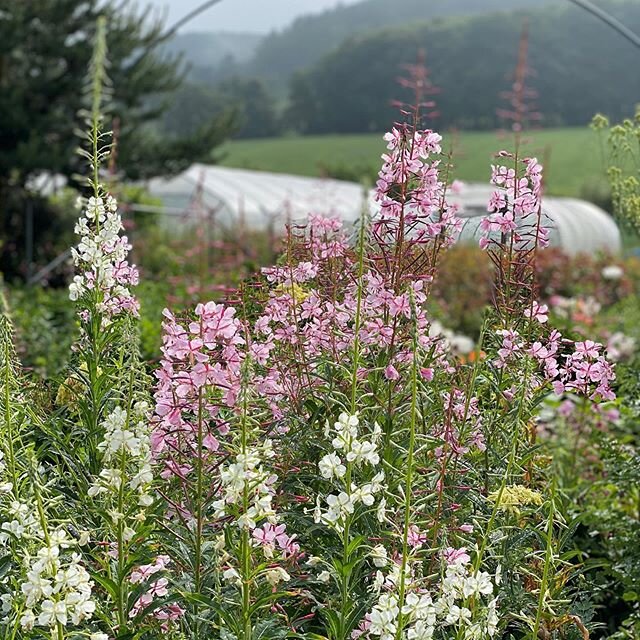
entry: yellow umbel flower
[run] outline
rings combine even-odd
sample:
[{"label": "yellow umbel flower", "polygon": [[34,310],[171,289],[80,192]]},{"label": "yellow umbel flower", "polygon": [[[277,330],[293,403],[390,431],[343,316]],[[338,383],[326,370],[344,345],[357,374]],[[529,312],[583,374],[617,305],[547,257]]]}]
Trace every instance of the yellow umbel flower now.
[{"label": "yellow umbel flower", "polygon": [[504,487],[501,496],[499,491],[495,491],[489,494],[488,499],[492,502],[497,503],[499,509],[505,511],[518,515],[520,512],[519,507],[524,506],[539,506],[543,504],[543,498],[541,494],[522,485],[510,485]]},{"label": "yellow umbel flower", "polygon": [[290,295],[293,301],[294,305],[298,305],[305,301],[311,294],[297,283],[291,283],[289,284],[280,284],[275,289],[276,295]]}]

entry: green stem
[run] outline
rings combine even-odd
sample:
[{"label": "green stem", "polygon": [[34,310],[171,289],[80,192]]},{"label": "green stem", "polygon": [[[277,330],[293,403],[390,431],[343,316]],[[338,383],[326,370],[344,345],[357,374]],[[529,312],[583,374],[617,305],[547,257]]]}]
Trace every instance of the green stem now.
[{"label": "green stem", "polygon": [[[203,461],[203,397],[202,388],[200,388],[198,399],[198,413],[197,420],[198,424],[197,443],[196,480],[196,526],[194,546],[194,590],[197,595],[201,595],[202,589],[202,549],[204,522],[203,497],[204,478]],[[199,609],[198,603],[194,601],[194,638],[198,639],[200,628],[198,611]]]},{"label": "green stem", "polygon": [[[240,549],[242,592],[242,640],[251,640],[253,633],[251,611],[251,587],[252,577],[251,544],[248,530],[245,526],[241,531]],[[245,374],[243,378],[243,397],[241,421],[241,452],[245,460],[248,447],[248,427],[247,423],[248,407],[248,382]],[[250,499],[248,482],[244,481],[243,488],[242,508],[245,515],[250,509]],[[244,365],[249,367],[248,362]]]},{"label": "green stem", "polygon": [[540,587],[540,592],[532,638],[533,640],[537,639],[544,607],[544,603],[553,557],[553,529],[555,510],[555,498],[556,484],[555,474],[551,484],[551,495],[549,501],[549,512],[547,520],[547,527],[546,536],[547,534],[545,557],[542,580]]},{"label": "green stem", "polygon": [[[354,324],[354,336],[350,407],[350,414],[355,415],[357,406],[358,373],[360,358],[360,344],[359,335],[361,324],[362,307],[365,241],[365,213],[363,209],[361,216],[358,243],[358,267],[356,305]],[[341,640],[346,640],[350,634],[347,624],[351,609],[350,592],[351,572],[344,569],[349,563],[350,555],[349,551],[351,524],[351,516],[347,514],[342,535],[342,570],[340,578],[340,587],[341,601],[339,627]],[[346,494],[350,496],[351,492],[352,463],[346,461],[346,469],[344,485]]]},{"label": "green stem", "polygon": [[126,468],[126,454],[123,448],[120,454],[120,468],[121,474],[118,499],[118,514],[117,533],[118,562],[117,591],[117,604],[118,624],[120,629],[125,630],[127,625],[126,606],[126,594],[123,592],[125,588],[125,571],[126,559],[124,535],[124,517],[123,513],[124,503],[124,491]]},{"label": "green stem", "polygon": [[42,527],[45,544],[50,548],[50,538],[48,530],[48,524],[45,513],[40,490],[40,486],[37,478],[34,472],[33,479],[34,492],[36,499],[36,505],[41,527]]},{"label": "green stem", "polygon": [[353,348],[354,358],[351,385],[351,413],[355,414],[357,403],[358,370],[359,366],[360,350],[360,341],[359,336],[361,324],[363,289],[364,260],[365,244],[365,215],[363,210],[360,221],[360,226],[358,244],[358,262],[357,291],[356,306],[354,322],[354,344]]},{"label": "green stem", "polygon": [[[119,516],[117,528],[118,568],[117,584],[118,588],[117,595],[117,605],[118,623],[120,631],[124,632],[127,628],[128,619],[127,614],[128,592],[126,576],[127,562],[127,553],[124,533],[125,527],[124,513],[125,505],[125,490],[127,453],[123,446],[120,452],[120,471],[121,475],[118,493],[118,499],[117,512]],[[134,372],[133,367],[130,371],[125,428],[129,429],[130,425],[133,396],[133,388]]]},{"label": "green stem", "polygon": [[411,292],[411,304],[414,323],[413,330],[413,356],[411,372],[411,395],[409,439],[406,466],[404,496],[404,508],[402,554],[400,573],[398,604],[399,611],[396,640],[400,640],[403,636],[404,624],[402,609],[404,605],[406,584],[406,573],[409,552],[408,537],[411,524],[412,490],[416,433],[417,400],[418,380],[417,374],[418,366],[418,331],[416,323],[415,301]]},{"label": "green stem", "polygon": [[14,436],[12,428],[12,424],[13,420],[12,415],[12,407],[10,387],[13,380],[13,373],[11,365],[11,358],[12,354],[9,345],[11,334],[5,337],[4,352],[4,361],[5,366],[4,377],[4,386],[5,396],[4,400],[5,416],[5,422],[7,431],[8,459],[8,466],[10,470],[13,490],[17,491],[17,477],[14,444]]}]

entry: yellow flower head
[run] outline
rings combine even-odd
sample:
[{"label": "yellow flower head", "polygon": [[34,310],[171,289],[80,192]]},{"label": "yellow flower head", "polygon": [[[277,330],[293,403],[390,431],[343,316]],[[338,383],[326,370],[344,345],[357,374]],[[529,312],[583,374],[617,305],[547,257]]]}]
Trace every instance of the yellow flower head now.
[{"label": "yellow flower head", "polygon": [[305,301],[311,294],[298,284],[296,283],[290,283],[288,284],[280,284],[275,289],[275,293],[278,295],[290,295],[293,301],[294,305],[298,305]]},{"label": "yellow flower head", "polygon": [[520,513],[519,507],[524,506],[539,506],[543,504],[543,498],[541,494],[522,485],[510,485],[504,487],[501,495],[499,491],[495,491],[489,494],[488,499],[492,502],[497,503],[500,510],[516,514]]}]

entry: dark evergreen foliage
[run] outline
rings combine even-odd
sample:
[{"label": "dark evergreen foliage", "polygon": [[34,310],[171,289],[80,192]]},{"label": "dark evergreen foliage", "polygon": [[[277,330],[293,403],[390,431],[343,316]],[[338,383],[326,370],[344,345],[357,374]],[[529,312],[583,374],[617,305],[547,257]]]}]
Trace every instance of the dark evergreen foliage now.
[{"label": "dark evergreen foliage", "polygon": [[40,200],[25,198],[25,188],[32,176],[44,173],[61,174],[71,179],[81,166],[75,151],[80,141],[75,132],[80,124],[79,111],[85,107],[84,88],[97,19],[101,14],[107,17],[108,73],[113,87],[106,124],[117,124],[117,170],[125,177],[135,179],[180,171],[196,160],[210,159],[213,148],[226,138],[230,123],[227,111],[206,122],[188,136],[171,139],[159,136],[145,124],[157,118],[167,109],[166,97],[179,86],[182,74],[180,59],[160,54],[159,47],[167,37],[164,26],[144,9],[128,1],[106,2],[99,0],[0,0],[0,200],[2,207],[0,222],[1,271],[9,278],[21,269],[20,251],[24,229],[25,201],[30,200],[36,209],[35,244],[42,245],[58,221],[55,209],[42,209]]}]

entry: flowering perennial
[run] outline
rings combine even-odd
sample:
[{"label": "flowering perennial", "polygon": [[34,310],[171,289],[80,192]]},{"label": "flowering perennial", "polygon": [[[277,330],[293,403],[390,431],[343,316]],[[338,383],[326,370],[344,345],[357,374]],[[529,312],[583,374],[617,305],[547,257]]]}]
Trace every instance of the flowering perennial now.
[{"label": "flowering perennial", "polygon": [[[365,441],[359,431],[360,422],[358,414],[342,413],[331,429],[327,422],[324,435],[332,437],[331,444],[335,452],[324,455],[318,465],[320,475],[336,486],[337,492],[331,493],[324,497],[326,507],[323,511],[320,497],[317,498],[316,507],[314,511],[314,522],[325,524],[339,533],[343,532],[347,522],[354,512],[358,504],[371,508],[375,503],[377,495],[385,489],[383,470],[371,475],[370,470],[375,470],[381,459],[376,449],[382,431],[376,423],[371,433],[371,439]],[[379,502],[378,512],[379,518],[383,518],[384,503]],[[361,479],[361,485],[356,484],[354,480],[361,475],[368,477],[368,480]]]},{"label": "flowering perennial", "polygon": [[93,584],[77,553],[72,553],[69,559],[65,558],[64,550],[74,545],[75,541],[70,540],[64,530],[58,530],[53,533],[48,544],[37,551],[36,558],[29,567],[26,581],[22,583],[21,590],[25,598],[24,604],[25,608],[20,618],[20,624],[24,630],[30,630],[36,625],[55,630],[58,625],[79,625],[91,618],[96,607],[95,603],[91,598]]},{"label": "flowering perennial", "polygon": [[[327,638],[331,640],[488,640],[499,636],[561,638],[568,623],[580,627],[566,514],[559,496],[567,493],[554,459],[558,425],[575,432],[574,469],[579,451],[595,452],[585,441],[586,428],[611,428],[624,414],[613,406],[616,377],[607,355],[623,360],[631,347],[624,335],[610,334],[607,346],[553,325],[563,304],[541,298],[536,282],[536,253],[550,242],[542,210],[542,167],[536,160],[502,152],[490,178],[495,188],[481,226],[481,242],[495,266],[495,307],[487,313],[477,341],[446,330],[433,314],[431,295],[442,253],[454,244],[463,224],[447,198],[449,178],[438,133],[420,128],[417,108],[413,124],[398,123],[385,137],[387,147],[374,192],[380,208],[370,221],[364,215],[354,234],[337,218],[312,215],[303,231],[289,230],[285,256],[240,289],[236,302],[201,302],[192,311],[163,311],[162,359],[156,368],[153,407],[135,344],[136,300],[130,289],[138,280],[115,200],[97,184],[75,228],[81,240],[72,253],[77,270],[69,295],[78,305],[83,332],[53,417],[42,418],[27,406],[2,321],[0,325],[0,545],[9,562],[0,582],[1,626],[7,637],[107,640],[118,637]],[[93,150],[94,175],[102,155]],[[100,139],[94,116],[93,140]]]},{"label": "flowering perennial", "polygon": [[[549,229],[544,223],[541,212],[542,180],[542,167],[535,158],[526,158],[521,162],[524,166],[524,175],[518,175],[518,167],[514,168],[501,165],[492,166],[491,183],[497,187],[493,193],[488,206],[489,215],[482,219],[480,226],[483,233],[480,243],[481,247],[487,249],[496,244],[503,244],[507,236],[514,239],[514,246],[523,251],[534,246],[543,248],[549,245]],[[513,159],[512,154],[502,151],[499,156]]]},{"label": "flowering perennial", "polygon": [[139,276],[136,267],[128,263],[126,258],[131,247],[126,236],[119,235],[123,228],[121,218],[117,211],[117,201],[108,194],[105,198],[92,196],[86,204],[83,215],[78,221],[75,227],[75,232],[81,239],[77,247],[72,249],[72,255],[75,266],[83,272],[75,276],[69,288],[70,299],[76,301],[89,292],[96,296],[96,310],[103,314],[107,320],[124,312],[138,314],[138,302],[127,287],[138,284]]}]

